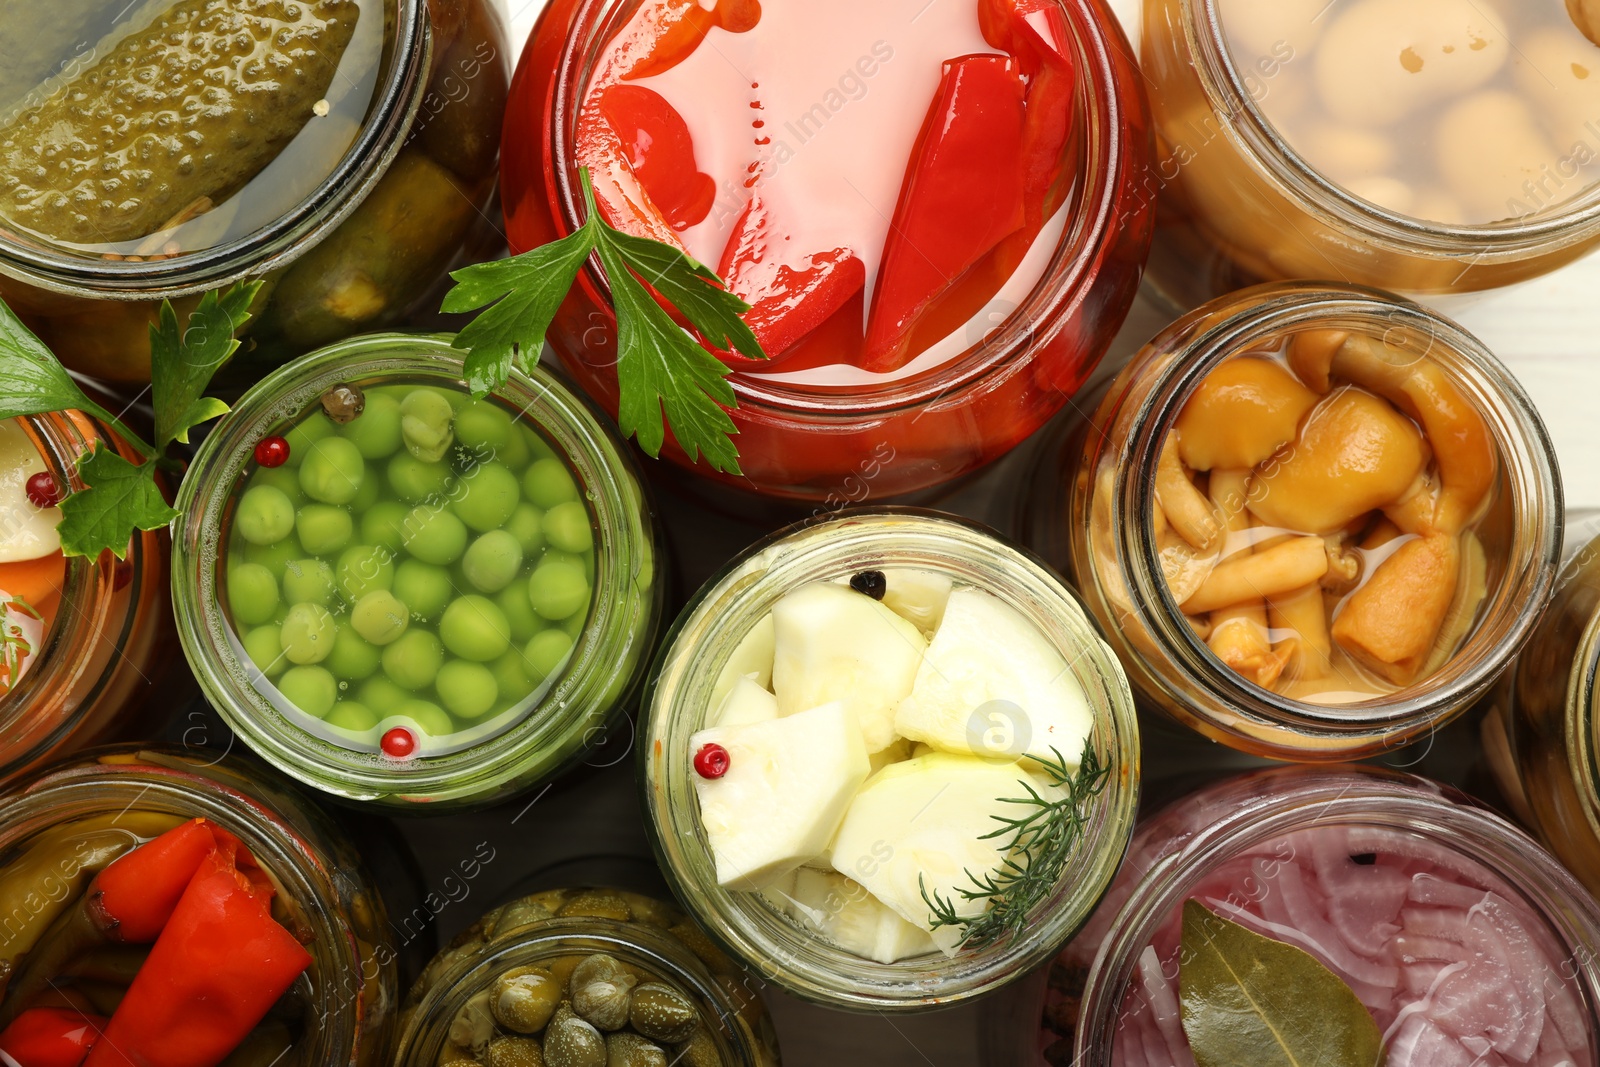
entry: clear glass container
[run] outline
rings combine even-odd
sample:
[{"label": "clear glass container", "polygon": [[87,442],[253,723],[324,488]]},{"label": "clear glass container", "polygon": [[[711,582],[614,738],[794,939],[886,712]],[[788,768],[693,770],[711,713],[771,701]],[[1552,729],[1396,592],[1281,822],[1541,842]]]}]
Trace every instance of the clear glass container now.
[{"label": "clear glass container", "polygon": [[[1552,590],[1561,545],[1562,499],[1555,459],[1544,428],[1523,389],[1483,345],[1452,323],[1409,302],[1377,291],[1313,283],[1279,283],[1243,291],[1193,311],[1157,336],[1110,385],[1091,418],[1066,427],[1045,448],[1031,484],[1069,486],[1067,499],[1036,491],[1024,504],[1030,543],[1049,559],[1068,567],[1144,699],[1208,737],[1256,755],[1293,760],[1336,760],[1372,755],[1403,745],[1448,720],[1487,692],[1524,644]],[[1212,371],[1230,358],[1283,350],[1285,336],[1331,330],[1356,336],[1403,368],[1412,360],[1429,359],[1441,378],[1481,419],[1495,453],[1486,506],[1472,531],[1483,547],[1482,594],[1475,617],[1447,659],[1410,679],[1313,702],[1270,689],[1228,667],[1180,609],[1164,573],[1161,554],[1171,539],[1156,527],[1156,481],[1165,442],[1189,400]],[[1378,556],[1362,555],[1356,580],[1365,583],[1382,566]],[[1286,469],[1297,447],[1291,440],[1270,462]]]},{"label": "clear glass container", "polygon": [[[259,441],[281,433],[311,460],[321,443],[306,444],[300,429],[311,421],[336,438],[362,427],[361,416],[342,428],[325,418],[323,398],[338,385],[360,388],[371,411],[388,388],[404,383],[468,402],[461,358],[446,338],[377,334],[334,345],[279,369],[247,394],[207,439],[183,483],[173,563],[180,638],[202,688],[242,740],[280,770],[334,797],[407,811],[436,811],[486,805],[572,767],[628,706],[654,645],[663,599],[657,528],[635,465],[601,417],[541,368],[530,377],[517,371],[493,399],[511,433],[530,433],[559,455],[593,549],[587,605],[561,623],[565,650],[558,664],[546,664],[538,685],[526,674],[492,714],[479,707],[463,729],[430,726],[463,687],[447,680],[438,639],[457,603],[474,606],[510,655],[515,622],[470,586],[464,562],[433,568],[449,606],[437,624],[416,604],[393,603],[404,636],[369,650],[365,673],[343,670],[331,657],[298,659],[283,645],[288,664],[253,653],[254,639],[229,576],[241,489],[262,474],[294,474],[292,467],[263,471],[254,454]],[[282,573],[284,598],[267,624],[290,629],[284,611],[314,614],[316,629],[361,628],[353,592],[323,590],[326,608],[288,606],[290,575],[317,562],[290,558],[310,551],[294,529],[253,561]],[[355,547],[372,550],[375,562],[352,567],[348,575],[355,584],[382,576],[396,589],[410,552],[386,545],[364,523]],[[395,537],[423,510],[449,515],[473,489],[453,474],[412,513],[396,504]],[[307,705],[299,684],[308,680],[337,702],[353,699],[366,710],[366,722],[350,723]],[[345,533],[385,505],[357,498],[341,508]],[[430,656],[444,692],[434,689],[434,676],[412,678],[410,668]],[[310,666],[315,677],[289,684],[290,663]],[[410,749],[395,750],[389,735],[399,728],[409,734]],[[510,596],[529,585],[513,581],[497,595]],[[335,573],[347,573],[342,553]],[[395,458],[412,459],[405,445]],[[464,545],[468,531],[455,522]]]},{"label": "clear glass container", "polygon": [[[516,1049],[496,1050],[493,1041],[511,1046],[529,1040],[529,1023],[502,1023],[491,999],[502,977],[536,967],[566,988],[579,962],[600,953],[621,963],[635,981],[665,984],[687,996],[701,1019],[690,1042],[655,1042],[655,1048],[688,1067],[776,1067],[781,1062],[771,1019],[749,980],[676,907],[633,892],[608,888],[545,890],[492,909],[435,957],[415,984],[402,1011],[395,1067],[433,1067],[437,1064],[554,1062],[551,1058],[515,1060]],[[533,1040],[549,1043],[549,1030],[541,1019]],[[602,1032],[611,1035],[632,1029],[627,1020]],[[613,1063],[633,1063],[613,1052]]]},{"label": "clear glass container", "polygon": [[[236,758],[186,754],[178,750],[128,746],[104,750],[52,769],[9,793],[0,807],[0,862],[9,862],[16,850],[40,834],[76,820],[95,819],[138,832],[134,824],[169,817],[171,824],[202,817],[239,837],[277,887],[277,913],[300,930],[313,963],[290,990],[305,1003],[298,1035],[279,1063],[301,1067],[373,1067],[387,1063],[388,1043],[399,996],[395,948],[383,902],[352,845],[315,807],[276,778]],[[39,891],[58,901],[63,888],[52,867]],[[5,894],[22,900],[26,887],[5,883]],[[61,846],[74,856],[77,847],[69,840]]]},{"label": "clear glass container", "polygon": [[[867,375],[868,384],[825,385],[739,369],[730,378],[739,406],[732,412],[744,478],[718,475],[702,463],[693,471],[776,496],[819,501],[862,479],[876,496],[891,496],[938,484],[981,466],[1012,448],[1057,412],[1092,373],[1130,308],[1148,248],[1154,203],[1137,184],[1147,168],[1149,137],[1144,89],[1116,19],[1099,0],[1062,0],[1058,6],[1075,49],[1077,130],[1082,139],[1079,179],[1067,202],[1071,215],[1038,282],[1018,299],[996,299],[968,326],[960,352],[933,368],[901,376]],[[575,146],[578,113],[595,59],[639,4],[614,0],[558,0],[545,8],[519,64],[507,110],[508,148],[502,167],[502,194],[511,249],[518,253],[568,234],[582,219]],[[606,281],[590,263],[548,333],[549,342],[574,380],[614,412],[618,401],[615,318]],[[689,461],[669,437],[665,454],[679,465]]]},{"label": "clear glass container", "polygon": [[[285,58],[262,41],[240,59],[216,42],[241,26],[262,35],[256,5],[212,9],[169,46],[175,56],[191,50],[210,106],[184,110],[183,135],[146,148],[147,171],[128,168],[120,131],[172,124],[175,111],[149,115],[119,104],[130,124],[107,131],[94,126],[94,93],[126,92],[111,64],[141,69],[155,18],[180,24],[202,17],[195,0],[120,9],[77,0],[64,6],[29,1],[8,13],[32,35],[37,54],[15,65],[0,88],[0,138],[20,176],[26,160],[54,158],[44,127],[82,121],[99,132],[81,134],[72,203],[99,203],[134,192],[126,202],[79,220],[55,210],[58,180],[41,164],[35,174],[43,194],[0,203],[0,295],[73,370],[121,384],[149,382],[149,332],[163,299],[172,299],[181,317],[205,292],[244,279],[265,279],[236,364],[266,367],[351,334],[396,323],[463,255],[497,238],[485,215],[495,192],[500,131],[512,57],[499,12],[489,0],[321,0],[294,8],[277,25],[283,40],[311,40],[338,62],[294,66],[267,98],[255,80],[258,66]],[[121,160],[117,178],[100,181],[81,176],[111,169]],[[36,64],[39,83],[11,83]],[[239,122],[262,132],[240,138]],[[143,204],[165,204],[152,216]],[[61,117],[67,100],[79,108]]]},{"label": "clear glass container", "polygon": [[[53,758],[92,743],[136,736],[159,695],[175,652],[167,574],[167,531],[135,532],[124,561],[105,553],[96,559],[55,557],[56,572],[41,579],[55,600],[54,619],[25,658],[18,682],[0,692],[0,782],[5,782]],[[98,421],[76,411],[24,417],[15,421],[59,487],[80,486],[75,465],[78,456],[98,444],[116,449],[126,458],[138,462],[139,454]],[[7,588],[8,565],[0,563],[0,588],[15,597],[19,591]]]},{"label": "clear glass container", "polygon": [[[1442,4],[1390,18],[1379,5],[1347,5],[1334,13],[1315,3],[1257,4],[1251,0],[1145,0],[1140,65],[1149,79],[1158,148],[1149,186],[1163,201],[1150,274],[1159,289],[1186,308],[1246,285],[1279,279],[1330,278],[1409,293],[1445,294],[1495,288],[1546,273],[1585,254],[1600,240],[1600,194],[1593,183],[1594,132],[1581,124],[1599,114],[1587,94],[1593,47],[1573,30],[1561,0],[1494,5]],[[1524,165],[1529,187],[1516,189],[1502,212],[1479,216],[1391,191],[1404,171],[1443,152],[1443,133],[1404,122],[1443,120],[1475,90],[1526,117],[1492,128],[1488,120],[1462,119],[1468,170],[1492,171],[1531,139],[1545,140]],[[1454,81],[1389,127],[1380,111],[1409,108],[1407,76],[1435,77]],[[1319,92],[1341,96],[1356,92],[1368,103],[1341,103],[1339,118],[1320,116],[1320,126],[1298,130]],[[1493,56],[1494,77],[1454,73],[1450,65]],[[1359,55],[1343,66],[1322,54],[1337,47],[1336,56]],[[1369,158],[1371,173],[1342,173]],[[1428,25],[1429,17],[1451,21],[1448,28]],[[1546,42],[1559,26],[1566,37]]]},{"label": "clear glass container", "polygon": [[[753,972],[803,998],[829,1007],[878,1012],[925,1011],[978,997],[1021,977],[1044,960],[1088,918],[1120,863],[1131,830],[1139,784],[1139,738],[1125,677],[1110,650],[1072,592],[1040,562],[975,524],[931,512],[899,508],[853,510],[781,531],[745,551],[702,587],[671,628],[655,666],[639,730],[641,777],[650,834],[659,862],[676,894],[713,938]],[[1065,658],[1094,715],[1090,741],[1109,773],[1104,791],[1094,799],[1067,874],[1039,905],[1025,938],[960,950],[953,958],[937,951],[885,964],[864,959],[805,930],[764,895],[720,887],[695,792],[689,738],[708,723],[719,681],[741,641],[781,596],[806,583],[841,580],[866,569],[919,568],[986,591],[1019,613]]]}]

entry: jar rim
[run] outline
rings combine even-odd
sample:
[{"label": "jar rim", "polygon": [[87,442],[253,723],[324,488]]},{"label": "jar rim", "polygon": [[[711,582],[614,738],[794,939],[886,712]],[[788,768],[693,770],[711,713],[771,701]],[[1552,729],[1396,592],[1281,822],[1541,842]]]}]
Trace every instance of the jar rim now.
[{"label": "jar rim", "polygon": [[[1580,638],[1570,670],[1566,696],[1566,712],[1562,729],[1565,736],[1566,758],[1582,813],[1595,837],[1600,840],[1600,716],[1596,712],[1596,701],[1600,696],[1600,607],[1588,621]],[[1575,571],[1581,566],[1584,554],[1600,550],[1600,537],[1576,552],[1567,567]]]}]

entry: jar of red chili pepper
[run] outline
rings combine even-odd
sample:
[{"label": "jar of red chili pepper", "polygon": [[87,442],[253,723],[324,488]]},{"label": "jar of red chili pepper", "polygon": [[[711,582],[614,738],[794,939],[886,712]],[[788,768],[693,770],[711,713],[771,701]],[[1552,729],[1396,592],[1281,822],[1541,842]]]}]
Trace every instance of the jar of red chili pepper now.
[{"label": "jar of red chili pepper", "polygon": [[[606,221],[689,250],[754,307],[746,316],[770,360],[764,364],[730,355],[742,478],[723,479],[779,496],[818,500],[865,476],[878,497],[938,484],[996,458],[1043,424],[1090,375],[1130,306],[1148,246],[1153,204],[1136,185],[1149,155],[1147,107],[1127,42],[1100,0],[961,0],[952,4],[747,2],[556,0],[542,15],[512,83],[501,185],[511,249],[520,252],[568,234],[583,220],[579,167],[588,167]],[[591,263],[547,335],[569,373],[614,411],[618,405],[616,323],[607,282]],[[668,456],[687,462],[669,439]]]},{"label": "jar of red chili pepper", "polygon": [[50,758],[98,741],[134,736],[137,716],[158,690],[176,644],[166,572],[166,531],[135,533],[124,561],[106,553],[94,560],[63,557],[55,528],[61,514],[55,505],[76,485],[76,457],[100,443],[137,462],[137,454],[101,423],[77,411],[0,421],[0,782],[7,781]]},{"label": "jar of red chili pepper", "polygon": [[0,824],[0,1049],[21,1064],[84,1063],[96,1067],[159,1063],[171,1067],[226,1063],[343,1067],[382,1064],[396,996],[397,969],[383,904],[352,847],[319,812],[271,776],[230,757],[208,762],[177,750],[109,749],[52,770],[4,798]]}]

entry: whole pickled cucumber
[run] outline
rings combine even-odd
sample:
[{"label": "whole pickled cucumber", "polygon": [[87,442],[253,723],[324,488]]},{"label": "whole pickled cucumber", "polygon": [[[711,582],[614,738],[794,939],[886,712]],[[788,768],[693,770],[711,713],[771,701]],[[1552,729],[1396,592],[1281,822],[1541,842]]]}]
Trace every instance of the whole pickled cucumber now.
[{"label": "whole pickled cucumber", "polygon": [[313,116],[313,105],[325,95],[360,14],[356,0],[180,0],[149,26],[123,39],[102,58],[0,128],[0,216],[37,233],[75,243],[115,243],[150,235],[202,197],[217,203],[238,190],[270,162]]}]

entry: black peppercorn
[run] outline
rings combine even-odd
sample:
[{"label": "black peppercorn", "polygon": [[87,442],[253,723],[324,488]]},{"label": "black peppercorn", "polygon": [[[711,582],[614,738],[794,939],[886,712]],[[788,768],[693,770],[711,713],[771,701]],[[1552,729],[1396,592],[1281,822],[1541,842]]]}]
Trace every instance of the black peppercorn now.
[{"label": "black peppercorn", "polygon": [[883,599],[887,590],[887,581],[883,572],[876,570],[866,570],[853,575],[850,581],[851,588],[856,591],[879,601]]},{"label": "black peppercorn", "polygon": [[330,388],[321,398],[322,405],[329,418],[336,423],[343,424],[351,422],[363,413],[365,402],[363,392],[356,386],[341,384]]}]

